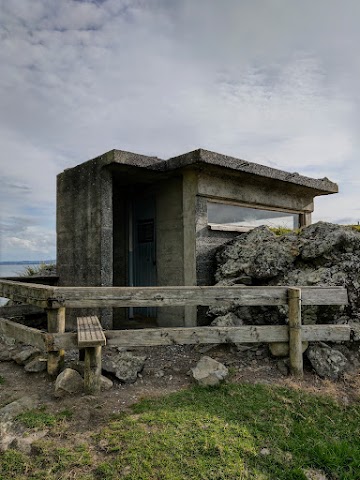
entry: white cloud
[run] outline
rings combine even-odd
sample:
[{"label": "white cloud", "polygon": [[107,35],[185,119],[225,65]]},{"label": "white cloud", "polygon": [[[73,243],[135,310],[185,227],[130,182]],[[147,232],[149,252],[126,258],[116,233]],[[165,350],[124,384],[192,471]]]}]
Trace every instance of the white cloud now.
[{"label": "white cloud", "polygon": [[[169,2],[164,0],[108,0],[102,1],[0,0],[0,61],[3,69],[0,78],[0,121],[3,179],[2,222],[10,228],[17,229],[17,218],[30,218],[35,227],[53,231],[55,211],[55,182],[57,173],[115,147],[165,158],[201,147],[312,176],[327,176],[340,182],[342,195],[320,199],[319,212],[326,214],[326,205],[331,205],[329,219],[356,218],[350,207],[358,202],[358,194],[353,182],[359,171],[356,162],[359,149],[359,97],[357,81],[360,75],[360,59],[353,53],[360,43],[358,23],[360,3],[354,0],[311,1],[255,0],[251,2],[201,0]],[[26,241],[38,238],[34,232],[27,230],[28,237],[18,236],[18,252],[26,252]]]}]

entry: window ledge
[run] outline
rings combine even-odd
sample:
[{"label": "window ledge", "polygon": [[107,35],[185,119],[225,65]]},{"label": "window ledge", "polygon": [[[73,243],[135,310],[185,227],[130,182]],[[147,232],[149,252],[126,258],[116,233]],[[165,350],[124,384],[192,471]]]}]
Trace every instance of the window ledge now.
[{"label": "window ledge", "polygon": [[213,231],[225,231],[234,232],[245,233],[255,228],[254,226],[238,226],[230,224],[220,224],[208,223],[208,228]]}]

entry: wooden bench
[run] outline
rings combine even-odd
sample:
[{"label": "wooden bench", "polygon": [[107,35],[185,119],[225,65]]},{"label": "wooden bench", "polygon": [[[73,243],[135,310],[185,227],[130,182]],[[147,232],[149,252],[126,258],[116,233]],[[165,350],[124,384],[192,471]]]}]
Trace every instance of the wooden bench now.
[{"label": "wooden bench", "polygon": [[95,393],[100,391],[101,375],[101,356],[102,346],[106,345],[106,339],[100,322],[97,316],[89,316],[87,317],[77,317],[77,339],[78,347],[85,350],[84,367],[84,388],[87,393]]}]

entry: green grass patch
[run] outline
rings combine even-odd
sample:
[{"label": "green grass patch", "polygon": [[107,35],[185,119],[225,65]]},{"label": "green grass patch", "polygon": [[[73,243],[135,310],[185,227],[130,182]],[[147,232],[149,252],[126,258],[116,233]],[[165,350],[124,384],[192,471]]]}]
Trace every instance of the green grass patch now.
[{"label": "green grass patch", "polygon": [[46,424],[50,431],[48,439],[36,442],[31,457],[10,449],[0,456],[0,480],[11,478],[35,480],[71,479],[94,480],[117,480],[123,478],[134,480],[189,480],[255,479],[262,480],[306,480],[305,471],[309,469],[319,470],[331,480],[358,480],[360,476],[360,404],[343,407],[330,398],[317,396],[285,388],[265,385],[243,385],[225,384],[218,388],[208,389],[197,387],[159,399],[143,401],[133,407],[132,412],[111,417],[101,429],[92,435],[84,435],[81,445],[66,444],[67,432],[60,442],[51,437],[57,429],[54,418],[44,416],[46,412],[37,412],[37,421],[31,420],[33,428]]},{"label": "green grass patch", "polygon": [[34,429],[38,428],[51,427],[57,425],[72,416],[72,412],[68,410],[65,410],[56,414],[52,414],[47,412],[45,408],[39,408],[41,409],[31,410],[27,411],[20,414],[16,417],[16,421],[20,422],[28,428]]},{"label": "green grass patch", "polygon": [[129,468],[128,479],[171,479],[306,479],[303,470],[308,468],[319,469],[333,479],[360,479],[360,407],[355,406],[344,409],[329,399],[316,397],[287,389],[255,385],[225,385],[217,389],[196,388],[160,400],[144,401],[134,407],[134,415],[113,420],[97,437],[111,458],[97,467],[98,478],[109,480],[120,478],[124,469]]},{"label": "green grass patch", "polygon": [[0,384],[4,384],[5,382],[5,381],[4,377],[0,375]]}]

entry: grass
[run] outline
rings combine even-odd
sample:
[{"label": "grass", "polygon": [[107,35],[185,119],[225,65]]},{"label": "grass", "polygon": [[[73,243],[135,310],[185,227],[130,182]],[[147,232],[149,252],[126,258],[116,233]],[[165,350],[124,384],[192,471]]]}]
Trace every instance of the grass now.
[{"label": "grass", "polygon": [[0,385],[5,383],[5,381],[4,377],[0,375]]},{"label": "grass", "polygon": [[306,480],[305,471],[309,469],[319,470],[331,480],[360,479],[360,404],[355,404],[345,408],[329,398],[316,396],[285,388],[265,385],[238,385],[228,384],[217,388],[206,389],[198,387],[159,399],[143,401],[133,407],[133,412],[111,417],[102,428],[92,434],[83,436],[82,444],[69,447],[63,438],[61,445],[55,440],[37,442],[32,457],[10,449],[2,455],[0,466],[0,480],[14,478],[21,480],[52,479],[112,480],[124,478],[134,480],[231,479]]},{"label": "grass", "polygon": [[41,409],[27,411],[20,414],[16,417],[16,421],[23,424],[26,427],[32,429],[51,427],[59,424],[63,422],[63,420],[68,419],[72,416],[72,412],[65,410],[56,414],[56,415],[46,412],[46,408],[39,408]]},{"label": "grass", "polygon": [[19,272],[19,276],[33,276],[35,275],[40,276],[47,276],[49,275],[56,274],[56,266],[55,264],[51,264],[41,263],[40,265],[28,266],[21,272]]}]

